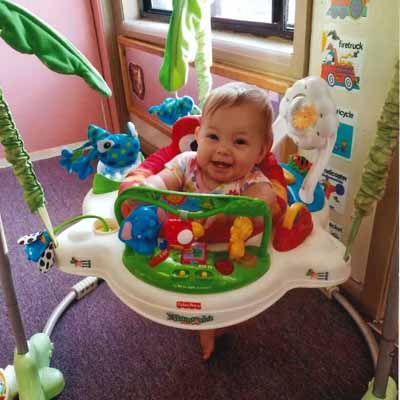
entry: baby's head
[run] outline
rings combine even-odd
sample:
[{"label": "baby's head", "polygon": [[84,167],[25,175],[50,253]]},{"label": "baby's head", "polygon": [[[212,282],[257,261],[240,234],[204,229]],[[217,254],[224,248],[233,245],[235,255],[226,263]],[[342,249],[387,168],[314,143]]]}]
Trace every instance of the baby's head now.
[{"label": "baby's head", "polygon": [[205,102],[200,127],[195,131],[198,144],[197,161],[199,166],[209,179],[211,183],[231,182],[244,176],[253,169],[255,165],[261,162],[272,145],[272,128],[273,114],[271,104],[266,92],[254,86],[237,82],[233,82],[214,89]]}]

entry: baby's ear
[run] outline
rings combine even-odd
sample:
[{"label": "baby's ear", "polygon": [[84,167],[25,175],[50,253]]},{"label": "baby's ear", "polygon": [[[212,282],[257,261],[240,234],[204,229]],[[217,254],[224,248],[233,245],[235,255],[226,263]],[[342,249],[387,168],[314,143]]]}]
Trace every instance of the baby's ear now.
[{"label": "baby's ear", "polygon": [[273,136],[272,131],[270,132],[268,132],[267,135],[264,145],[262,149],[262,154],[261,154],[259,163],[263,161],[266,156],[271,150],[273,143]]},{"label": "baby's ear", "polygon": [[266,156],[269,152],[271,148],[272,147],[270,142],[268,140],[262,147],[262,148],[260,151],[259,158],[258,156],[257,164],[259,164],[264,160]]},{"label": "baby's ear", "polygon": [[259,164],[264,160],[267,153],[266,150],[266,146],[263,146],[263,148],[259,155],[259,156],[257,160],[257,164]]},{"label": "baby's ear", "polygon": [[198,139],[200,128],[200,126],[197,126],[194,131],[194,135],[196,139],[197,141]]},{"label": "baby's ear", "polygon": [[273,135],[272,126],[270,130],[267,134],[267,138],[266,142],[267,148],[267,153],[271,151],[273,144],[274,137]]}]

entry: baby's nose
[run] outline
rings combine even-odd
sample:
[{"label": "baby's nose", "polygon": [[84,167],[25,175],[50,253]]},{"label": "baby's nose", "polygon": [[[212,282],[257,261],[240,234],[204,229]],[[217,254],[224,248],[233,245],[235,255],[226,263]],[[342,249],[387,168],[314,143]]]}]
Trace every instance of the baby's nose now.
[{"label": "baby's nose", "polygon": [[220,142],[217,146],[216,151],[217,153],[222,154],[228,154],[229,152],[229,147],[226,143],[222,142]]}]

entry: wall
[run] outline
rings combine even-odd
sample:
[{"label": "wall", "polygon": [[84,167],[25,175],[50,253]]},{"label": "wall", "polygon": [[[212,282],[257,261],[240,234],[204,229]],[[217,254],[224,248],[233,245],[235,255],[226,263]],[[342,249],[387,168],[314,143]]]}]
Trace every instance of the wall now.
[{"label": "wall", "polygon": [[[334,18],[327,13],[333,0],[317,0],[314,2],[311,47],[310,74],[320,75],[322,70],[322,60],[326,55],[326,49],[330,41],[342,56],[350,56],[346,60],[355,67],[355,73],[360,79],[358,88],[354,87],[350,90],[338,85],[332,86],[332,93],[339,108],[346,111],[350,110],[355,116],[354,121],[349,122],[353,127],[352,147],[347,150],[352,153],[350,157],[337,155],[331,157],[330,166],[334,169],[342,172],[348,177],[347,196],[342,212],[332,211],[331,218],[337,225],[343,229],[343,240],[346,240],[351,224],[351,215],[353,208],[353,199],[358,189],[363,168],[370,147],[375,136],[378,120],[388,91],[392,81],[395,63],[399,56],[398,49],[399,28],[398,23],[398,12],[399,8],[397,0],[376,1],[372,0],[367,3],[365,15],[358,18],[346,17],[342,19],[338,17]],[[362,227],[353,248],[352,257],[352,279],[360,285],[364,283],[374,215],[363,220]],[[323,32],[328,32],[325,43],[322,43]],[[346,43],[352,43],[356,48],[346,47]],[[343,42],[340,47],[338,37]],[[333,36],[333,31],[337,36],[336,40]]]},{"label": "wall", "polygon": [[[103,126],[110,126],[110,115],[107,102],[101,98],[101,95],[89,88],[81,78],[57,74],[45,67],[36,57],[18,53],[0,38],[0,86],[3,90],[4,96],[10,107],[17,127],[23,138],[28,152],[34,152],[85,140],[87,127],[90,122]],[[29,0],[17,0],[18,4],[28,9],[41,19],[45,21],[67,38],[101,71],[101,66],[91,5],[91,1],[71,0],[43,0],[39,1]],[[0,161],[5,155],[0,147]]]}]

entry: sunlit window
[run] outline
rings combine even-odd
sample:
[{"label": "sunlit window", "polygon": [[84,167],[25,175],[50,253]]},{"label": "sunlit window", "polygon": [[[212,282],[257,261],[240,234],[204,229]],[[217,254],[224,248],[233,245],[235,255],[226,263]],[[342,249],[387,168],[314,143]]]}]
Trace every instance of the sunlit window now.
[{"label": "sunlit window", "polygon": [[172,9],[172,0],[153,0],[152,2],[151,0],[152,6],[155,9],[163,10],[167,10],[171,11]]},{"label": "sunlit window", "polygon": [[[295,0],[214,0],[211,5],[212,25],[213,29],[231,30],[236,32],[251,33],[264,36],[275,35],[288,37],[292,37],[295,23]],[[172,10],[172,0],[143,0],[144,17],[155,18],[159,18],[163,16],[168,16]]]}]

